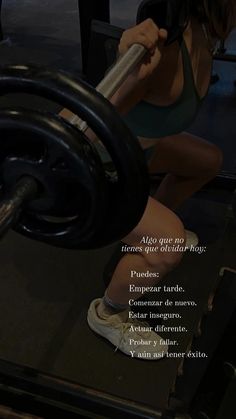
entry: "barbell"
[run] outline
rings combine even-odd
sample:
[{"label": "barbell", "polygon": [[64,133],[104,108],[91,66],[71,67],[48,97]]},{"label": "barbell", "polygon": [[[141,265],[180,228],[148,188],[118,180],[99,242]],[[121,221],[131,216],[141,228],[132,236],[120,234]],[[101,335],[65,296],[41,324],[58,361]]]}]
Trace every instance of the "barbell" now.
[{"label": "barbell", "polygon": [[97,91],[80,79],[72,77],[61,71],[56,72],[31,66],[17,65],[2,68],[0,72],[0,94],[17,93],[33,94],[56,102],[73,113],[79,121],[83,120],[95,133],[111,157],[113,165],[113,176],[106,170],[96,149],[75,121],[69,122],[56,114],[22,108],[0,109],[0,173],[2,202],[0,202],[0,234],[5,234],[9,227],[32,239],[41,241],[60,247],[85,249],[105,246],[120,239],[129,233],[138,223],[142,216],[146,206],[149,192],[149,181],[147,167],[141,147],[128,128],[105,96],[110,98],[145,54],[145,48],[140,45],[133,45],[104,78]]}]

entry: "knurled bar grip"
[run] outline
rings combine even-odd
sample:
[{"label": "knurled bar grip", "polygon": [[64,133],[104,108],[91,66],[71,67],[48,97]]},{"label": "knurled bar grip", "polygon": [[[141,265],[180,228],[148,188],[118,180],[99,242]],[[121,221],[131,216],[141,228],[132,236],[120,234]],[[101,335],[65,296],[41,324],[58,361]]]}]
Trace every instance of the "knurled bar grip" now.
[{"label": "knurled bar grip", "polygon": [[6,231],[13,227],[17,221],[17,218],[21,210],[22,206],[26,201],[35,196],[38,190],[38,186],[36,180],[32,177],[26,176],[21,178],[15,186],[13,190],[9,192],[7,197],[1,202],[0,209],[0,239],[6,232]]},{"label": "knurled bar grip", "polygon": [[[105,98],[110,99],[122,84],[126,80],[128,76],[136,67],[140,62],[147,52],[147,49],[143,45],[139,44],[133,44],[123,56],[121,56],[117,62],[106,75],[96,88],[96,92],[97,91],[102,94]],[[84,132],[88,127],[86,122],[80,119],[77,115],[73,115],[73,116],[70,120],[71,123],[75,125],[79,128]]]}]

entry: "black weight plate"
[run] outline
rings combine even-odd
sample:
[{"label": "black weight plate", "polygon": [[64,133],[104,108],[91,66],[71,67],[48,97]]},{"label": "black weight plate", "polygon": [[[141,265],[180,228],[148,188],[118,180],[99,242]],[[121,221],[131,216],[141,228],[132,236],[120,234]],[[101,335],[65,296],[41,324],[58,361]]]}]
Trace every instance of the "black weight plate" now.
[{"label": "black weight plate", "polygon": [[[32,238],[65,247],[72,241],[76,239],[78,247],[89,246],[90,238],[95,231],[100,231],[104,222],[103,215],[107,207],[107,182],[103,172],[103,168],[97,155],[82,133],[64,122],[58,117],[33,111],[14,110],[0,110],[0,175],[2,182],[2,190],[3,194],[12,189],[19,179],[27,174],[37,180],[39,191],[39,196],[28,204],[24,209],[19,220],[16,230]],[[46,221],[49,217],[44,220],[43,216],[50,216],[50,221]]]},{"label": "black weight plate", "polygon": [[[109,204],[107,210],[103,215],[105,221],[101,229],[91,232],[91,239],[88,247],[100,247],[115,241],[127,235],[138,223],[146,207],[149,189],[149,179],[144,155],[140,146],[111,104],[91,87],[81,80],[73,78],[62,72],[57,72],[24,66],[11,66],[0,71],[0,94],[12,92],[24,92],[30,94],[35,94],[57,102],[85,120],[98,136],[105,146],[113,161],[116,175],[109,183],[109,193],[108,198]],[[81,247],[79,232],[77,237],[63,242],[59,240],[59,245],[66,247]]]}]

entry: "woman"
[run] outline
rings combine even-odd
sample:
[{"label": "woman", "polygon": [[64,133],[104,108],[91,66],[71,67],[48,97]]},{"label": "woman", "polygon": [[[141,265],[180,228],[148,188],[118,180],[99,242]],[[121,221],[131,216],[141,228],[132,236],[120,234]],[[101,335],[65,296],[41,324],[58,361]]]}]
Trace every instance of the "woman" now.
[{"label": "woman", "polygon": [[[168,173],[153,197],[149,197],[148,203],[144,214],[138,225],[123,241],[137,249],[136,253],[124,253],[114,272],[110,283],[103,298],[94,300],[91,304],[88,313],[88,323],[95,332],[107,339],[121,351],[134,357],[149,359],[158,359],[166,354],[168,348],[163,340],[150,328],[137,320],[128,310],[130,299],[138,299],[142,294],[142,290],[154,285],[180,262],[182,255],[178,253],[145,252],[142,238],[148,236],[158,240],[164,237],[173,241],[185,238],[184,227],[173,211],[189,197],[217,174],[222,164],[222,153],[217,147],[184,131],[194,119],[208,90],[211,76],[212,54],[216,40],[226,38],[234,26],[236,19],[236,7],[235,0],[191,0],[190,19],[181,39],[169,45],[165,45],[167,34],[165,30],[157,27],[152,20],[148,19],[136,26],[125,31],[119,43],[119,53],[123,55],[132,44],[139,43],[147,48],[148,54],[143,61],[128,78],[111,100],[113,104],[123,116],[129,126],[138,137],[143,148],[153,150],[149,164],[150,171]],[[131,278],[131,270],[137,273],[135,278]],[[131,291],[130,284],[135,284]],[[151,354],[147,358],[145,352]]]}]

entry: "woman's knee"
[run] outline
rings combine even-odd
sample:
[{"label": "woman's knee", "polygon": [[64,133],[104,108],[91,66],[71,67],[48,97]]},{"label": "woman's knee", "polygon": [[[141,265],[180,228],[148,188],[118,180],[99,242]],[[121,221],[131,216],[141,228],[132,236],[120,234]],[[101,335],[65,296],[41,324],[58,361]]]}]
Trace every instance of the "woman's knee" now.
[{"label": "woman's knee", "polygon": [[158,238],[158,244],[156,248],[151,246],[146,249],[143,254],[150,269],[155,271],[157,267],[167,273],[174,269],[180,262],[183,256],[186,238],[183,224],[177,216],[173,215],[175,218],[171,225],[172,228],[171,231],[167,231],[166,235]]},{"label": "woman's knee", "polygon": [[218,174],[221,169],[223,161],[223,154],[220,148],[215,145],[211,144],[210,149],[205,155],[203,160],[205,164],[202,173],[203,177],[208,177],[209,179],[213,178]]},{"label": "woman's knee", "polygon": [[[142,254],[149,269],[156,272],[159,269],[164,272],[172,270],[180,261],[182,257],[182,252],[175,251],[171,248],[179,244],[184,247],[185,245],[185,232],[184,227],[180,219],[173,212],[151,197],[149,197],[148,203],[142,219],[136,228],[128,235],[122,241],[133,246],[137,246],[142,249]],[[168,249],[164,249],[166,245]]]}]

